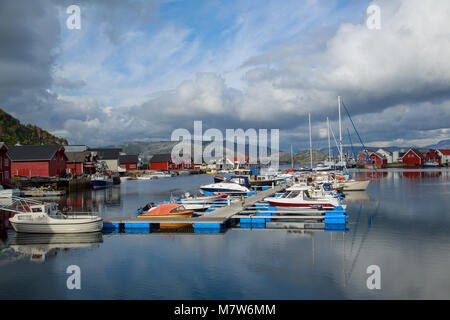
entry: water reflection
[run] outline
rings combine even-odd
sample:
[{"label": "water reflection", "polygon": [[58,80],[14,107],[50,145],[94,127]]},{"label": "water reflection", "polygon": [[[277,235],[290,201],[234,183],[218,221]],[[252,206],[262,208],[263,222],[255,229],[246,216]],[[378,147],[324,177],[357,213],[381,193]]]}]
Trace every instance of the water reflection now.
[{"label": "water reflection", "polygon": [[28,256],[30,261],[35,262],[43,263],[49,258],[57,257],[58,252],[63,251],[67,252],[71,249],[77,248],[98,247],[103,241],[103,236],[101,232],[94,233],[68,234],[37,234],[15,233],[8,245],[8,247],[20,256]]},{"label": "water reflection", "polygon": [[[46,263],[38,265],[30,262],[31,254],[18,253],[11,247],[4,247],[10,254],[0,255],[0,298],[73,298],[67,291],[65,285],[67,264],[77,264],[83,268],[84,286],[77,298],[88,299],[215,299],[404,299],[450,299],[450,278],[447,273],[450,266],[450,215],[446,214],[450,205],[450,170],[420,171],[411,179],[406,172],[397,170],[373,173],[353,172],[354,178],[373,178],[366,192],[349,193],[345,199],[348,204],[349,232],[271,229],[229,229],[225,234],[164,234],[160,233],[117,235],[103,235],[103,243],[75,250],[64,251],[59,243],[59,251],[68,252],[49,259],[52,253],[46,255]],[[144,181],[126,181],[118,187],[94,192],[90,191],[69,195],[61,200],[80,211],[101,211],[103,216],[117,217],[133,215],[137,207],[151,200],[157,202],[169,199],[171,194],[180,191],[196,191],[200,185],[213,182],[211,175]],[[366,270],[369,265],[379,265],[382,273],[382,290],[368,290],[366,286],[367,276]],[[2,216],[1,226],[7,225],[7,217]],[[14,260],[14,254],[26,257],[21,260]],[[29,287],[29,278],[33,278],[33,288]],[[7,230],[11,238],[15,238],[14,232]],[[6,246],[15,244],[12,239]]]}]

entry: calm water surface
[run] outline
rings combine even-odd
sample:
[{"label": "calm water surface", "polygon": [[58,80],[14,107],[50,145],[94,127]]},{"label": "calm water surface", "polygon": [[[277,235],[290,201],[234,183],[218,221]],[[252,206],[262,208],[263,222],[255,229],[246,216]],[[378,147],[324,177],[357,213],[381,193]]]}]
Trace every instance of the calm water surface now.
[{"label": "calm water surface", "polygon": [[[444,170],[440,172],[386,172],[373,175],[365,173],[355,174],[361,176],[371,175],[373,180],[366,193],[356,193],[346,198],[350,219],[347,232],[299,231],[256,229],[232,229],[218,235],[192,234],[112,234],[76,236],[62,244],[60,239],[49,239],[44,236],[18,237],[7,225],[8,213],[1,213],[0,274],[0,299],[450,299],[450,171]],[[212,175],[201,175],[146,181],[127,181],[110,189],[71,194],[60,200],[62,205],[69,205],[80,211],[95,210],[105,217],[133,216],[136,208],[150,201],[160,201],[185,191],[195,192],[200,185],[212,182]],[[367,268],[370,264],[381,267],[381,290],[367,290]],[[78,265],[81,269],[81,290],[68,290],[66,268],[70,265]]]}]

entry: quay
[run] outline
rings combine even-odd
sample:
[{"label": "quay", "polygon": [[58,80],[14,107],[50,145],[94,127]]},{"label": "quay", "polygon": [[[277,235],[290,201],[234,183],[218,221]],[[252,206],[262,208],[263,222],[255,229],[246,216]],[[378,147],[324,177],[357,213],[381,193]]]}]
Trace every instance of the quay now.
[{"label": "quay", "polygon": [[230,205],[216,208],[209,212],[204,216],[188,218],[159,218],[155,217],[147,218],[129,217],[103,218],[104,231],[110,233],[124,232],[128,229],[133,233],[137,230],[148,232],[159,229],[159,224],[192,224],[194,233],[221,233],[225,228],[235,227],[239,222],[240,228],[265,228],[267,227],[291,229],[320,229],[340,231],[345,231],[348,217],[345,210],[340,209],[328,211],[311,209],[297,210],[284,210],[280,208],[271,207],[264,203],[263,199],[283,190],[288,186],[282,184],[262,191],[253,193],[242,201],[238,201]]}]

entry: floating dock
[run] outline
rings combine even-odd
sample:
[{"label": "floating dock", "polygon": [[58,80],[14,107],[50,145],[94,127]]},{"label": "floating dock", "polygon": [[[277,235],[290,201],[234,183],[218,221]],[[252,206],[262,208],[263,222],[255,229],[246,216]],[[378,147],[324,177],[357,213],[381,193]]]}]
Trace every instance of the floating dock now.
[{"label": "floating dock", "polygon": [[271,207],[267,204],[263,202],[263,199],[272,195],[285,189],[287,185],[279,185],[259,192],[254,192],[242,201],[237,201],[229,205],[211,209],[204,215],[199,217],[185,218],[159,218],[155,217],[147,218],[130,217],[112,218],[103,218],[104,231],[110,233],[127,232],[128,229],[133,233],[138,230],[142,232],[151,232],[158,229],[160,224],[168,225],[173,224],[192,224],[194,233],[222,233],[224,229],[238,225],[242,228],[265,228],[270,227],[278,229],[282,228],[287,229],[320,229],[342,231],[346,231],[346,222],[348,218],[345,210],[339,209],[328,211],[311,209],[295,210],[286,210],[281,208]]}]

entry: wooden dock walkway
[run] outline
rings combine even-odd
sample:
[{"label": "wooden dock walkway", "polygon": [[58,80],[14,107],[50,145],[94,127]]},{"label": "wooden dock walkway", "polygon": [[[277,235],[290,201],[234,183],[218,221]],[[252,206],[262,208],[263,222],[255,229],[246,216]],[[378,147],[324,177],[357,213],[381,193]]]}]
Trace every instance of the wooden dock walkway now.
[{"label": "wooden dock walkway", "polygon": [[249,197],[245,199],[244,205],[243,207],[241,202],[235,203],[229,206],[222,207],[217,209],[212,212],[208,213],[201,217],[197,218],[199,220],[213,218],[221,218],[225,221],[229,219],[243,210],[248,207],[252,207],[257,203],[279,191],[283,190],[287,186],[283,185],[278,185],[273,188],[258,192],[257,194]]}]

